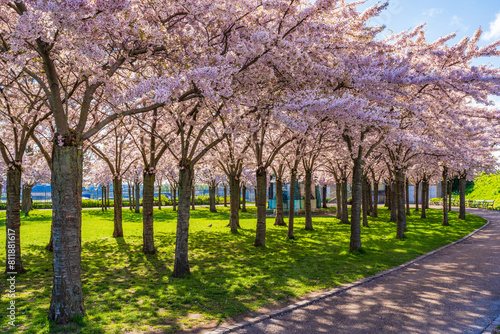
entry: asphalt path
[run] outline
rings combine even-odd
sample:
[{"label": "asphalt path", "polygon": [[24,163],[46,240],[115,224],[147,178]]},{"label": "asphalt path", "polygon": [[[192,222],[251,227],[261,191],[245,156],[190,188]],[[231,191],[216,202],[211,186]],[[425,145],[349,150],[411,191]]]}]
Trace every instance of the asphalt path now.
[{"label": "asphalt path", "polygon": [[[274,314],[262,321],[248,323],[236,325],[230,332],[244,334],[281,333],[371,333],[482,333],[493,328],[491,324],[497,324],[500,313],[500,211],[472,209],[467,212],[489,219],[489,225],[465,240],[437,252],[401,269],[328,297],[283,314]],[[220,328],[213,333],[226,333],[230,328]]]}]

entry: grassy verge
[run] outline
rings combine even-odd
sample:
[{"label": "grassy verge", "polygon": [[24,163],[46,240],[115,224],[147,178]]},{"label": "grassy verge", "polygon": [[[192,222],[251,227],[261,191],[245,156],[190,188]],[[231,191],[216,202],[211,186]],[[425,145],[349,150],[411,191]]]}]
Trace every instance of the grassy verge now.
[{"label": "grassy verge", "polygon": [[492,174],[485,174],[480,176],[474,180],[474,186],[468,189],[467,190],[466,198],[472,200],[495,200],[494,207],[496,210],[500,210],[500,171]]},{"label": "grassy verge", "polygon": [[[80,333],[120,333],[129,331],[140,332],[172,332],[214,320],[219,321],[242,312],[256,309],[303,295],[309,292],[332,288],[338,285],[365,277],[398,265],[462,237],[484,224],[484,219],[469,215],[466,221],[458,221],[456,212],[450,212],[450,227],[441,226],[440,210],[428,210],[428,219],[422,221],[417,214],[409,217],[407,239],[401,242],[395,239],[396,225],[388,222],[388,211],[380,209],[379,218],[370,218],[370,227],[362,229],[363,254],[348,253],[350,227],[339,223],[334,217],[313,217],[314,231],[303,231],[304,218],[296,218],[296,240],[286,240],[286,227],[273,227],[273,219],[268,219],[267,247],[263,249],[253,247],[255,224],[255,208],[250,206],[250,212],[241,215],[241,231],[235,235],[231,234],[226,226],[229,218],[228,208],[218,207],[219,213],[210,213],[207,208],[198,208],[192,212],[190,227],[190,263],[193,272],[190,278],[176,279],[171,277],[174,256],[176,216],[170,208],[155,212],[155,241],[158,253],[150,256],[142,255],[142,215],[124,209],[124,224],[125,238],[112,238],[113,222],[113,210],[103,213],[99,210],[84,210],[82,233],[82,268],[85,303],[88,316],[67,327],[59,328],[50,324],[46,318],[50,301],[52,276],[51,254],[43,250],[50,236],[50,211],[33,211],[30,217],[22,219],[22,248],[24,265],[28,273],[18,277],[16,304],[16,329],[8,329],[6,313],[0,311],[0,329],[6,332],[41,333],[57,332]],[[0,309],[5,310],[8,304],[6,279],[0,280]],[[0,213],[0,240],[5,241],[5,213]],[[0,258],[5,259],[5,247],[0,248]]]}]

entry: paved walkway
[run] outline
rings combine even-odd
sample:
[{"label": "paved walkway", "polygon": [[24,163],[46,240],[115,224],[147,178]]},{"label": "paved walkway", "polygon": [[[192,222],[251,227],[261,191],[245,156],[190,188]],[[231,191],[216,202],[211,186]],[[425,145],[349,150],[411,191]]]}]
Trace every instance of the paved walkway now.
[{"label": "paved walkway", "polygon": [[[467,211],[490,220],[489,225],[465,241],[442,250],[407,267],[350,289],[312,304],[235,331],[233,333],[309,333],[423,333],[483,333],[500,314],[500,212],[471,209]],[[221,328],[216,333],[227,332]]]}]

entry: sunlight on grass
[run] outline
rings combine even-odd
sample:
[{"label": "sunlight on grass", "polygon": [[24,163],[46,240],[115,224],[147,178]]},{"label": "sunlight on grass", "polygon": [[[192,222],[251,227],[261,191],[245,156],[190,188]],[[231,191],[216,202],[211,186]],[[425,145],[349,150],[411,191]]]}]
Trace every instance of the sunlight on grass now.
[{"label": "sunlight on grass", "polygon": [[[230,234],[228,226],[229,208],[218,207],[219,213],[210,213],[207,208],[199,208],[191,212],[190,229],[190,255],[191,277],[180,279],[171,278],[175,246],[176,213],[170,208],[155,211],[155,242],[158,252],[154,255],[142,255],[142,214],[135,214],[128,210],[123,211],[125,238],[113,238],[113,211],[83,210],[82,245],[82,278],[87,316],[68,327],[59,328],[49,323],[46,317],[49,308],[52,282],[52,256],[44,250],[50,235],[50,211],[33,211],[30,217],[22,219],[22,241],[23,263],[29,273],[18,277],[16,299],[18,332],[33,333],[63,332],[70,333],[121,333],[134,330],[146,332],[154,330],[173,332],[211,320],[221,321],[227,317],[300,296],[312,291],[327,289],[391,268],[460,238],[483,225],[484,219],[469,215],[466,222],[458,221],[456,212],[450,212],[450,227],[441,226],[440,210],[428,210],[428,219],[422,221],[417,214],[409,217],[407,239],[401,242],[395,239],[396,225],[388,222],[388,211],[380,209],[379,218],[370,218],[370,227],[362,230],[363,254],[348,253],[350,225],[341,225],[333,216],[313,217],[314,231],[303,230],[304,218],[296,218],[296,240],[286,240],[286,227],[275,227],[271,217],[267,222],[268,231],[265,249],[254,247],[256,216],[255,207],[249,207],[249,213],[241,214],[241,231],[237,234]],[[4,279],[0,283],[2,309],[7,306],[6,283]],[[5,240],[5,212],[0,212],[0,240]],[[0,312],[1,326],[7,326],[5,312]],[[5,259],[5,247],[0,247],[0,256]]]}]

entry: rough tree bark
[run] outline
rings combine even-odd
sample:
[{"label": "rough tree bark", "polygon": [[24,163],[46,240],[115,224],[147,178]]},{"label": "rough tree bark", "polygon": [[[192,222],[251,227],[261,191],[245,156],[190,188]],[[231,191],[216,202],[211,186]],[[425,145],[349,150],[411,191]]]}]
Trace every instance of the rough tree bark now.
[{"label": "rough tree bark", "polygon": [[128,182],[128,187],[129,203],[129,208],[131,212],[133,209],[133,186],[129,183]]},{"label": "rough tree bark", "polygon": [[154,254],[156,250],[154,244],[154,189],[155,175],[152,173],[143,173],[143,254]]},{"label": "rough tree bark", "polygon": [[140,187],[139,183],[136,183],[135,186],[135,213],[140,213]]},{"label": "rough tree bark", "polygon": [[347,193],[348,195],[347,189],[348,191],[347,185],[347,181],[348,180],[344,179],[341,184],[341,189],[342,187],[341,194],[341,204],[342,210],[341,223],[344,224],[349,224],[349,217],[348,204]]},{"label": "rough tree bark", "polygon": [[366,178],[366,187],[367,205],[367,215],[372,216],[373,214],[373,204],[372,189],[372,185],[367,176]]},{"label": "rough tree bark", "polygon": [[225,184],[223,188],[224,198],[224,207],[227,207],[227,187]]},{"label": "rough tree bark", "polygon": [[361,215],[362,193],[362,188],[363,168],[359,158],[354,160],[353,172],[352,181],[352,195],[351,218],[351,224],[350,247],[350,252],[353,252],[361,250]]},{"label": "rough tree bark", "polygon": [[415,184],[414,198],[415,204],[415,212],[419,212],[419,188],[421,183],[420,181]]},{"label": "rough tree bark", "polygon": [[106,211],[110,206],[110,188],[109,183],[106,187]]},{"label": "rough tree bark", "polygon": [[210,212],[217,213],[215,200],[215,195],[217,187],[214,185],[210,185],[209,188],[209,196]]},{"label": "rough tree bark", "polygon": [[282,185],[283,187],[282,181],[280,177],[276,177],[276,214],[275,221],[274,225],[279,226],[287,226],[287,225],[284,220],[284,211],[283,194]]},{"label": "rough tree bark", "polygon": [[378,204],[379,200],[378,183],[374,181],[374,185],[373,189],[374,189],[373,193],[374,201],[373,199],[372,217],[378,217]]},{"label": "rough tree bark", "polygon": [[287,238],[290,239],[294,239],[294,220],[295,198],[295,186],[297,175],[297,170],[292,168],[291,173],[290,181],[289,208],[289,214],[288,225]]},{"label": "rough tree bark", "polygon": [[246,187],[247,186],[243,185],[242,190],[242,212],[247,212],[246,205]]},{"label": "rough tree bark", "polygon": [[20,235],[21,220],[20,215],[21,176],[21,167],[17,165],[7,170],[7,182],[6,193],[7,197],[6,220],[6,262],[5,273],[11,272],[15,272],[18,274],[22,274],[26,272],[22,264],[21,252]]},{"label": "rough tree bark", "polygon": [[173,211],[177,211],[177,187],[173,187],[172,194],[171,198],[172,196],[173,207]]},{"label": "rough tree bark", "polygon": [[368,227],[368,218],[367,220],[369,203],[368,197],[368,194],[366,178],[364,175],[362,178],[362,223],[364,227]]},{"label": "rough tree bark", "polygon": [[389,222],[394,222],[396,223],[398,219],[398,213],[397,215],[398,209],[398,199],[397,192],[398,186],[397,181],[392,181],[391,185],[390,186],[390,213],[391,213]]},{"label": "rough tree bark", "polygon": [[410,180],[406,179],[405,193],[406,211],[406,215],[411,215],[409,199],[409,181]]},{"label": "rough tree bark", "polygon": [[313,230],[311,204],[312,181],[312,174],[310,170],[306,170],[305,173],[305,206],[305,230]]},{"label": "rough tree bark", "polygon": [[33,185],[27,185],[25,184],[22,188],[22,211],[24,211],[26,217],[29,216],[29,213],[32,209],[32,203],[31,194],[33,187]]},{"label": "rough tree bark", "polygon": [[77,148],[75,141],[70,139],[72,143],[65,146],[53,145],[52,164],[52,178],[51,182],[53,210],[52,218],[53,230],[53,281],[52,296],[49,311],[49,319],[58,323],[67,323],[76,316],[82,316],[86,314],[84,307],[81,279],[81,206],[82,186],[83,152]]},{"label": "rough tree bark", "polygon": [[229,183],[230,189],[229,188],[230,200],[230,228],[232,233],[237,233],[239,225],[239,208],[240,196],[239,181],[235,175],[230,175],[229,179]]},{"label": "rough tree bark", "polygon": [[341,189],[341,183],[339,182],[337,182],[335,186],[336,190],[336,218],[340,220],[341,220],[342,216],[342,212]]},{"label": "rough tree bark", "polygon": [[105,186],[101,186],[101,208],[104,213],[105,210]]},{"label": "rough tree bark", "polygon": [[264,167],[259,167],[256,173],[257,183],[256,200],[255,200],[257,208],[257,218],[256,237],[255,241],[254,246],[259,247],[265,247],[266,231],[266,199],[267,177],[267,173]]},{"label": "rough tree bark", "polygon": [[429,209],[430,192],[430,185],[428,180],[426,183],[426,188],[425,205],[426,209]]},{"label": "rough tree bark", "polygon": [[448,179],[447,181],[448,174],[447,176],[448,171],[447,167],[443,167],[442,178],[442,182],[443,202],[442,200],[443,206],[443,218],[442,225],[444,226],[449,226],[448,213],[447,190],[447,185]]},{"label": "rough tree bark", "polygon": [[161,210],[162,210],[162,197],[161,199],[162,193],[162,188],[161,183],[158,187],[158,209]]},{"label": "rough tree bark", "polygon": [[424,179],[422,181],[422,191],[421,198],[422,196],[421,215],[421,219],[426,219],[426,209],[427,207],[426,202],[428,190],[427,185],[427,181],[428,180]]},{"label": "rough tree bark", "polygon": [[389,182],[387,181],[386,180],[384,191],[385,198],[384,199],[384,206],[391,210],[391,197],[390,199],[391,193],[391,186]]},{"label": "rough tree bark", "polygon": [[193,166],[186,164],[179,170],[179,201],[177,219],[177,230],[174,269],[173,272],[173,277],[180,277],[190,274],[190,270],[188,258],[188,244],[189,228],[190,206],[191,187],[193,182],[194,172]]},{"label": "rough tree bark", "polygon": [[406,186],[404,170],[402,169],[398,169],[395,171],[396,179],[396,188],[397,208],[397,233],[396,238],[401,240],[405,237],[404,233],[406,230],[406,226],[405,197],[405,193]]},{"label": "rough tree bark", "polygon": [[121,177],[113,177],[113,184],[114,206],[114,226],[113,237],[123,237],[122,216],[122,181]]},{"label": "rough tree bark", "polygon": [[191,189],[191,209],[194,210],[195,210],[195,186],[193,185]]},{"label": "rough tree bark", "polygon": [[466,180],[466,175],[462,174],[459,179],[459,190],[460,198],[459,219],[464,220],[466,219],[466,209],[465,200]]},{"label": "rough tree bark", "polygon": [[452,207],[452,190],[453,182],[451,179],[448,183],[448,212],[450,212]]}]

